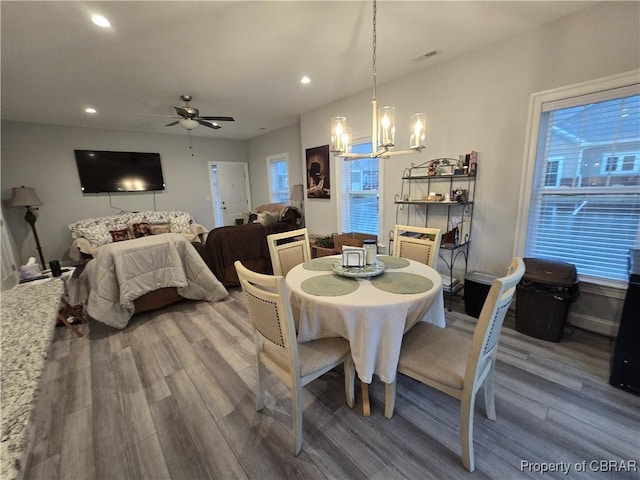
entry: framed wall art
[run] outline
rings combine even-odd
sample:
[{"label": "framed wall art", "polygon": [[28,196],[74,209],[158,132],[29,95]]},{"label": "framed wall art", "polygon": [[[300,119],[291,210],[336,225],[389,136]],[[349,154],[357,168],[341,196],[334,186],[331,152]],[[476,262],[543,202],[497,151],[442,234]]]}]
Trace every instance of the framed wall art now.
[{"label": "framed wall art", "polygon": [[331,194],[330,179],[330,168],[329,145],[315,147],[306,149],[307,186],[307,198],[320,198],[329,199]]}]

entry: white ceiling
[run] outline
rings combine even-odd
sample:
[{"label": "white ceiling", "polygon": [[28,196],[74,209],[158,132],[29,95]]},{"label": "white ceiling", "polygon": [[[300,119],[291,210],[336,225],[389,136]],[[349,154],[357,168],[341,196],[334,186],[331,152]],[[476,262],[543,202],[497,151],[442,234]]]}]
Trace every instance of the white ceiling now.
[{"label": "white ceiling", "polygon": [[[153,115],[174,115],[173,105],[181,105],[180,94],[190,94],[201,115],[229,115],[237,121],[223,123],[220,131],[200,127],[192,133],[216,138],[247,139],[296,123],[299,114],[371,88],[372,36],[372,2],[347,1],[177,2],[130,1],[126,2],[1,2],[1,118],[10,120],[148,132],[185,134],[180,126],[164,127],[171,119]],[[526,31],[594,4],[594,2],[542,1],[379,1],[378,5],[377,36],[377,84],[382,83]],[[110,20],[112,27],[103,30],[90,22],[90,15],[99,12]],[[429,59],[414,60],[435,48],[442,53]],[[313,79],[308,86],[298,83],[303,74]],[[89,105],[99,112],[91,117],[83,111]]]}]

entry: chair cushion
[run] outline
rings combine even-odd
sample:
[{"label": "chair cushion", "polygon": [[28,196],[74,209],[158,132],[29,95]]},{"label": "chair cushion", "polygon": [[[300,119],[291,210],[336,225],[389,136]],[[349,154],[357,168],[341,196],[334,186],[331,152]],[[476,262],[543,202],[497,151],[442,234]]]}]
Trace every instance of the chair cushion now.
[{"label": "chair cushion", "polygon": [[329,364],[339,364],[341,359],[350,352],[350,347],[349,343],[346,339],[337,337],[331,337],[329,338],[324,338],[304,343],[299,343],[298,348],[302,378],[323,369]]},{"label": "chair cushion", "polygon": [[[335,337],[324,338],[304,343],[298,343],[298,349],[300,364],[300,377],[305,377],[321,370],[325,369],[327,365],[338,365],[343,357],[350,352],[350,346],[346,339]],[[283,371],[289,371],[289,360],[287,356],[287,351],[265,339],[263,347],[263,353],[280,367]]]},{"label": "chair cushion", "polygon": [[452,388],[461,390],[463,386],[466,363],[471,347],[471,339],[463,336],[450,329],[442,328],[423,322],[418,322],[413,328],[406,333],[403,339],[398,371],[418,380],[429,379]]}]

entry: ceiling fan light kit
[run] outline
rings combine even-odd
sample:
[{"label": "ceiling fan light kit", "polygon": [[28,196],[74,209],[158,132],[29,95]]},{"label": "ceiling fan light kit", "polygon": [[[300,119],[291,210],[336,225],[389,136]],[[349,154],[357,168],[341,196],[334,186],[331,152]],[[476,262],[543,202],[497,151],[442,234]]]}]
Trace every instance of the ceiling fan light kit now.
[{"label": "ceiling fan light kit", "polygon": [[348,160],[368,158],[377,158],[419,153],[425,148],[425,113],[419,113],[413,114],[410,119],[410,150],[392,151],[391,149],[395,144],[395,116],[394,107],[385,106],[378,109],[376,94],[376,46],[377,41],[376,22],[377,10],[376,1],[373,0],[373,43],[372,82],[373,86],[372,105],[372,127],[371,134],[372,152],[366,153],[350,154],[351,135],[344,116],[332,117],[331,131],[330,150],[336,155]]},{"label": "ceiling fan light kit", "polygon": [[197,121],[190,118],[184,118],[178,121],[178,122],[181,126],[187,130],[192,130],[198,127],[200,125]]}]

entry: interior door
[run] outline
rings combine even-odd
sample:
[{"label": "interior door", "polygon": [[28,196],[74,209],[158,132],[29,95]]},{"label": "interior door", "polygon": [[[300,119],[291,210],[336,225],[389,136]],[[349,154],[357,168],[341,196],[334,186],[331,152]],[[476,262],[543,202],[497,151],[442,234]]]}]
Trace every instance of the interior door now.
[{"label": "interior door", "polygon": [[224,162],[216,163],[218,179],[218,194],[220,209],[222,213],[222,220],[224,225],[233,225],[236,219],[241,218],[244,211],[250,210],[248,177],[248,168],[246,163]]}]

